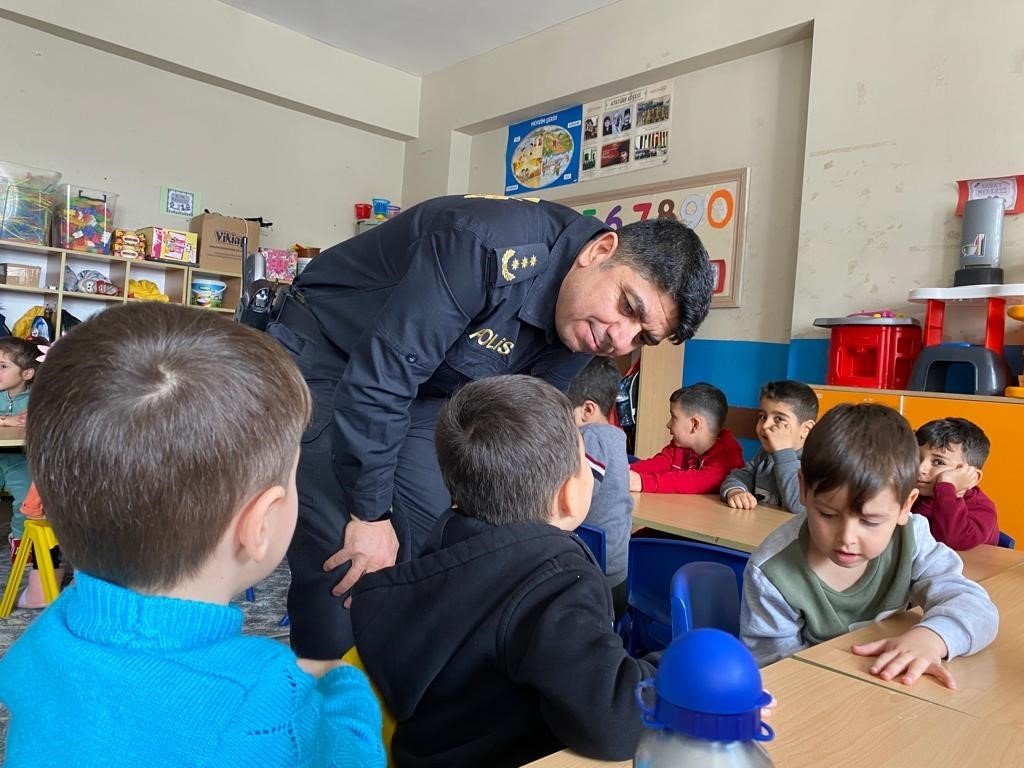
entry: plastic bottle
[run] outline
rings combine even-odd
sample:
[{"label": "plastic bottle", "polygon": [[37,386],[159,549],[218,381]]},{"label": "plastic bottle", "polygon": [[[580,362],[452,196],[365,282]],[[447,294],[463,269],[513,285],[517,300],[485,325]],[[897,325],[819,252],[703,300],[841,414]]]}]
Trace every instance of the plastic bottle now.
[{"label": "plastic bottle", "polygon": [[620,381],[619,388],[616,398],[615,405],[620,427],[633,427],[635,424],[629,391],[633,377],[626,377]]},{"label": "plastic bottle", "polygon": [[770,701],[770,695],[762,690],[760,672],[750,652],[732,635],[717,629],[696,629],[675,639],[663,655],[656,679],[641,682],[637,688],[637,697],[648,729],[641,738],[633,764],[635,768],[769,768],[774,765],[760,742],[773,739],[774,731],[761,721],[760,709]]}]

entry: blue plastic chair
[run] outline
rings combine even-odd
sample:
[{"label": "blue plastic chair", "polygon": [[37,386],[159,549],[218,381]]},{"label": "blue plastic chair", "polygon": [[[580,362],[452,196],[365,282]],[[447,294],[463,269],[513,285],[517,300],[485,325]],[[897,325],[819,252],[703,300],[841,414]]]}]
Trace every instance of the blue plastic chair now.
[{"label": "blue plastic chair", "polygon": [[676,572],[685,564],[695,562],[716,562],[729,567],[734,575],[737,592],[741,592],[743,572],[750,553],[685,540],[632,538],[629,543],[629,561],[627,575],[627,608],[618,626],[620,635],[628,652],[635,656],[667,647],[672,638],[672,625],[670,595],[671,585]]},{"label": "blue plastic chair", "polygon": [[586,524],[581,524],[574,532],[590,550],[602,571],[606,573],[606,534],[604,529]]},{"label": "blue plastic chair", "polygon": [[717,628],[739,637],[740,594],[733,569],[721,562],[693,562],[682,566],[674,575],[671,586],[671,614],[673,639],[696,628]]},{"label": "blue plastic chair", "polygon": [[1015,540],[1007,534],[1001,531],[1000,530],[997,546],[1010,549],[1015,549]]}]

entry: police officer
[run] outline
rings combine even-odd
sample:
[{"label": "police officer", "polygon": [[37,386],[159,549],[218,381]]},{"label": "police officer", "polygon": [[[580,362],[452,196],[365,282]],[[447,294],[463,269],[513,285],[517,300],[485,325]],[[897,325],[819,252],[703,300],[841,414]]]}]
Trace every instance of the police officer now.
[{"label": "police officer", "polygon": [[341,600],[362,574],[416,555],[424,546],[434,520],[451,504],[433,452],[434,421],[445,398],[468,381],[501,374],[531,373],[563,390],[592,355],[617,356],[669,339],[678,343],[690,338],[709,311],[713,275],[700,239],[684,225],[671,219],[647,220],[613,231],[594,218],[552,202],[467,195],[428,200],[361,235],[326,250],[303,271],[276,310],[268,331],[292,353],[313,394],[314,414],[303,438],[298,473],[299,521],[287,555],[293,578],[288,598],[292,646],[301,657],[336,659],[353,644],[349,615]]}]

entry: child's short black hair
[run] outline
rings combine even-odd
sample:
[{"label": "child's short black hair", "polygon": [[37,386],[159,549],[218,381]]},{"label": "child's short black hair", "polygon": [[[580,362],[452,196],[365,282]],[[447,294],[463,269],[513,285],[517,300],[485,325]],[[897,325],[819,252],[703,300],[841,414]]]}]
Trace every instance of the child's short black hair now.
[{"label": "child's short black hair", "polygon": [[41,354],[38,347],[35,343],[17,337],[10,336],[0,338],[0,353],[9,355],[12,363],[22,370],[30,369],[34,370],[38,369],[40,364],[37,359]]},{"label": "child's short black hair", "polygon": [[699,382],[676,390],[670,397],[670,403],[678,406],[686,413],[696,412],[701,414],[708,420],[709,430],[717,434],[725,423],[728,411],[728,402],[723,392],[715,386],[705,382]]},{"label": "child's short black hair", "polygon": [[801,469],[808,491],[814,494],[825,493],[846,487],[850,507],[859,512],[864,504],[887,488],[891,488],[902,505],[916,486],[920,461],[917,444],[909,424],[898,412],[886,406],[866,404],[841,404],[828,411],[810,432],[802,452]]},{"label": "child's short black hair", "polygon": [[791,408],[800,423],[817,419],[819,407],[819,400],[814,391],[805,383],[793,380],[780,380],[767,383],[761,388],[759,398],[785,404]]},{"label": "child's short black hair", "polygon": [[569,383],[567,394],[572,407],[580,407],[588,400],[595,402],[607,418],[614,408],[620,384],[621,376],[614,362],[610,358],[596,357]]},{"label": "child's short black hair", "polygon": [[920,427],[915,434],[919,446],[933,446],[940,449],[948,449],[959,444],[967,464],[981,470],[990,452],[991,443],[982,429],[967,419],[956,417],[948,417],[928,422]]},{"label": "child's short black hair", "polygon": [[105,310],[72,329],[53,346],[39,370],[30,400],[26,439],[27,461],[47,515],[65,552],[78,569],[118,585],[139,590],[166,589],[196,573],[209,559],[235,514],[252,496],[276,485],[288,485],[310,409],[309,390],[287,352],[272,338],[207,310],[142,301]]},{"label": "child's short black hair", "polygon": [[442,409],[437,420],[435,444],[442,477],[460,513],[498,525],[531,521],[549,521],[551,503],[559,487],[580,469],[580,437],[568,399],[554,387],[537,378],[519,375],[508,375],[489,378],[470,383],[455,393]]}]

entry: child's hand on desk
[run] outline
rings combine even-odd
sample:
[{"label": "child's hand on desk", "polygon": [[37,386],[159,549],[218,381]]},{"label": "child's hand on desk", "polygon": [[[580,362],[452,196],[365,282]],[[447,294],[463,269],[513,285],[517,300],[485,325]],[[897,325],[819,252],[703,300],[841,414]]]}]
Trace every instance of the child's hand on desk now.
[{"label": "child's hand on desk", "polygon": [[23,412],[17,416],[14,421],[14,425],[18,427],[25,427],[27,419],[27,412]]},{"label": "child's hand on desk", "polygon": [[639,474],[631,470],[629,473],[629,490],[632,492],[638,492],[642,491],[642,481]]},{"label": "child's hand on desk", "polygon": [[945,643],[935,632],[923,627],[914,627],[902,635],[852,647],[854,655],[878,657],[870,669],[870,673],[888,681],[900,677],[900,682],[910,686],[923,674],[931,675],[948,688],[956,690],[955,680],[947,668],[942,665],[942,659],[949,653]]},{"label": "child's hand on desk", "polygon": [[758,503],[757,498],[751,493],[745,490],[739,489],[734,489],[727,494],[726,501],[728,506],[735,509],[754,509]]},{"label": "child's hand on desk", "polygon": [[297,663],[300,668],[308,674],[314,677],[319,678],[336,668],[348,664],[340,659],[334,660],[317,660],[302,658],[298,658]]}]

